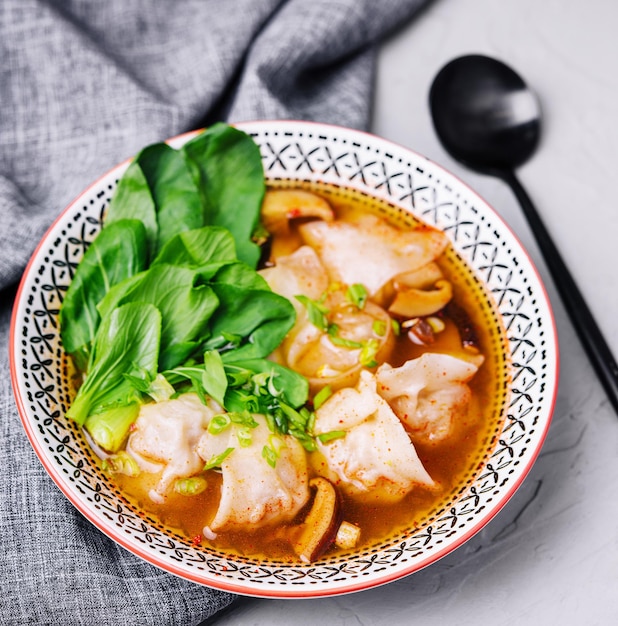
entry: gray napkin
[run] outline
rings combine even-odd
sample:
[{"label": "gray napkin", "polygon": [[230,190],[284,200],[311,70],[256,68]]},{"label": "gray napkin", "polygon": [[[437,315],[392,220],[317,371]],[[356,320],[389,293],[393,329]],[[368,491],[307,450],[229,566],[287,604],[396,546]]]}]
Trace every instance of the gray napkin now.
[{"label": "gray napkin", "polygon": [[54,219],[87,185],[117,163],[135,154],[143,146],[219,120],[234,121],[281,118],[315,120],[366,129],[370,119],[376,44],[392,30],[412,18],[428,0],[74,0],[0,0],[0,419],[2,431],[0,443],[0,620],[1,624],[196,625],[232,602],[234,596],[179,579],[144,562],[109,540],[73,509],[45,473],[28,442],[19,421],[10,383],[8,357],[9,325],[15,287],[34,248]]}]

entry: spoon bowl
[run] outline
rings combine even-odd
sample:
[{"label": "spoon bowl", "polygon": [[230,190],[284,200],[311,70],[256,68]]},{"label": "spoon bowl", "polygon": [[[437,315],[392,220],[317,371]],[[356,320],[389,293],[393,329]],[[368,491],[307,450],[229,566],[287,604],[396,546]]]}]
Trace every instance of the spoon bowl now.
[{"label": "spoon bowl", "polygon": [[541,127],[541,111],[538,99],[516,72],[500,61],[481,55],[467,55],[451,61],[437,75],[430,91],[430,105],[436,131],[442,143],[455,158],[475,169],[491,172],[496,170],[516,168],[530,158],[538,145]]},{"label": "spoon bowl", "polygon": [[430,108],[436,132],[445,149],[455,158],[467,166],[482,173],[499,176],[510,186],[518,200],[536,238],[540,249],[573,324],[614,409],[618,414],[618,365],[591,312],[530,198],[513,171],[532,156],[539,142],[541,122],[541,110],[535,94],[515,71],[500,61],[483,55],[467,55],[454,59],[441,69],[432,83],[429,95]]}]

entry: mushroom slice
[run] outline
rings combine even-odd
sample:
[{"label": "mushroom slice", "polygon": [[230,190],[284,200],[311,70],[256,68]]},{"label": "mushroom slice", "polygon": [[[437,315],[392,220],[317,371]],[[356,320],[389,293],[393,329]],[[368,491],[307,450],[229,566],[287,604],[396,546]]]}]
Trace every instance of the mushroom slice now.
[{"label": "mushroom slice", "polygon": [[478,335],[475,327],[471,319],[464,308],[451,301],[448,305],[445,312],[448,317],[454,322],[460,334],[462,347],[469,355],[480,355],[480,344]]},{"label": "mushroom slice", "polygon": [[445,280],[438,280],[431,289],[403,288],[398,290],[395,298],[388,310],[392,314],[408,318],[425,317],[436,313],[444,308],[452,298],[452,287],[449,281]]},{"label": "mushroom slice", "polygon": [[301,243],[299,237],[291,237],[292,232],[290,226],[291,221],[300,218],[310,218],[323,220],[330,223],[334,218],[334,213],[329,203],[323,198],[313,193],[298,189],[275,189],[266,191],[261,210],[261,216],[262,222],[267,231],[273,235],[278,235],[273,242],[270,256],[273,261],[284,255],[288,254]]},{"label": "mushroom slice", "polygon": [[285,234],[289,232],[289,221],[296,218],[305,217],[313,217],[332,222],[334,216],[333,211],[329,203],[322,197],[310,192],[298,189],[274,189],[266,191],[261,210],[262,220],[268,231],[274,234]]},{"label": "mushroom slice", "polygon": [[312,507],[301,526],[302,530],[293,548],[303,562],[312,562],[326,551],[334,541],[340,524],[341,509],[338,494],[332,483],[322,477],[316,477],[311,480],[309,484],[315,491]]},{"label": "mushroom slice", "polygon": [[402,273],[394,277],[393,282],[396,289],[411,288],[426,289],[432,286],[439,280],[443,278],[443,273],[436,262],[431,262],[418,269]]}]

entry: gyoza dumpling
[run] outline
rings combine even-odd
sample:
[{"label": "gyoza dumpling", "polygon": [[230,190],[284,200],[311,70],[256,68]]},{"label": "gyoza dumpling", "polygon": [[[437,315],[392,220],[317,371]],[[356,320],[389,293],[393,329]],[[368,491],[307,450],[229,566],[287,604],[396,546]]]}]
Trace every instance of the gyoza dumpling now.
[{"label": "gyoza dumpling", "polygon": [[376,371],[377,387],[378,393],[386,400],[411,433],[414,441],[437,442],[449,436],[457,421],[466,417],[472,392],[466,383],[477,373],[478,367],[470,362],[445,354],[425,353],[421,357],[408,361],[400,367],[394,368],[385,363]]},{"label": "gyoza dumpling", "polygon": [[372,297],[396,275],[418,269],[439,257],[447,245],[447,238],[442,232],[426,228],[404,231],[392,227],[385,221],[373,215],[367,214],[358,218],[355,223],[315,221],[306,223],[299,227],[302,238],[316,250],[331,279],[349,285],[362,283]]},{"label": "gyoza dumpling", "polygon": [[[273,290],[291,301],[297,312],[296,322],[272,358],[307,377],[314,392],[327,384],[334,388],[355,384],[362,366],[361,357],[368,341],[373,349],[370,361],[374,358],[379,362],[388,358],[394,343],[394,339],[390,317],[383,309],[372,302],[367,302],[362,309],[351,305],[345,296],[345,286],[330,290],[328,276],[315,251],[310,246],[303,246],[290,255],[279,259],[276,266],[260,271]],[[337,337],[333,338],[326,328],[319,328],[310,320],[306,306],[297,299],[298,294],[304,296],[315,302],[320,301],[324,308],[326,320],[330,329],[337,327]]]},{"label": "gyoza dumpling", "polygon": [[303,295],[313,300],[318,300],[327,289],[329,282],[328,275],[315,251],[310,246],[302,246],[288,256],[279,258],[275,266],[266,268],[258,271],[267,282],[273,291],[289,299],[298,311],[303,307],[294,297],[298,295]]},{"label": "gyoza dumpling", "polygon": [[[280,352],[284,356],[286,365],[308,378],[311,388],[314,392],[327,384],[333,389],[356,384],[361,368],[374,361],[376,365],[388,359],[394,347],[395,339],[390,318],[384,310],[369,300],[362,309],[349,305],[340,291],[329,295],[325,302],[328,312],[326,316],[328,329],[319,329],[308,319],[306,311],[300,312],[297,326],[290,332],[281,345]],[[330,331],[333,327],[337,329],[336,336],[332,336]]]},{"label": "gyoza dumpling", "polygon": [[[217,512],[208,527],[213,532],[234,529],[254,529],[273,523],[281,523],[292,519],[307,501],[309,496],[308,475],[305,450],[293,436],[274,436],[268,427],[265,418],[260,415],[252,415],[258,425],[250,430],[250,445],[239,445],[239,430],[248,427],[232,424],[220,434],[205,433],[198,444],[198,452],[205,463],[230,449],[234,449],[221,463],[222,481],[221,496]],[[273,468],[263,456],[264,446],[268,446],[279,455]]]},{"label": "gyoza dumpling", "polygon": [[366,370],[362,370],[357,388],[345,388],[334,393],[316,412],[314,431],[316,435],[337,431],[345,431],[345,436],[326,443],[318,443],[319,450],[326,462],[325,474],[351,496],[363,494],[376,501],[398,501],[416,486],[434,487],[434,482],[423,466],[409,437],[399,420],[382,397],[376,391],[375,376]]},{"label": "gyoza dumpling", "polygon": [[175,479],[190,476],[201,471],[204,463],[196,451],[196,446],[208,426],[210,419],[222,409],[213,401],[206,407],[195,393],[186,393],[177,398],[142,406],[127,445],[127,451],[144,471],[155,473],[162,472],[158,485],[148,493],[153,501],[162,502],[169,488]]}]

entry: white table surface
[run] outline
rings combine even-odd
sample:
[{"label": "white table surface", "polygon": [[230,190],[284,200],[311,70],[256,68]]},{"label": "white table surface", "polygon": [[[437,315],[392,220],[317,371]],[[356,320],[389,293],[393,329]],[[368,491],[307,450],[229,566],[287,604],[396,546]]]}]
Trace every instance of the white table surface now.
[{"label": "white table surface", "polygon": [[552,425],[539,459],[516,495],[495,519],[465,545],[433,565],[402,580],[368,591],[325,599],[281,600],[244,599],[206,623],[219,626],[280,625],[379,626],[442,624],[524,624],[601,625],[618,623],[618,417],[608,402],[583,351],[546,270],[531,233],[509,189],[502,182],[470,172],[452,160],[438,143],[430,120],[426,97],[433,77],[444,64],[458,55],[479,52],[506,60],[537,90],[544,112],[544,134],[537,154],[518,173],[538,208],[614,352],[618,356],[618,106],[618,3],[614,0],[436,0],[424,14],[385,43],[380,56],[373,132],[417,151],[442,164],[477,190],[506,220],[529,251],[546,283],[555,312],[561,352],[560,387]]}]

